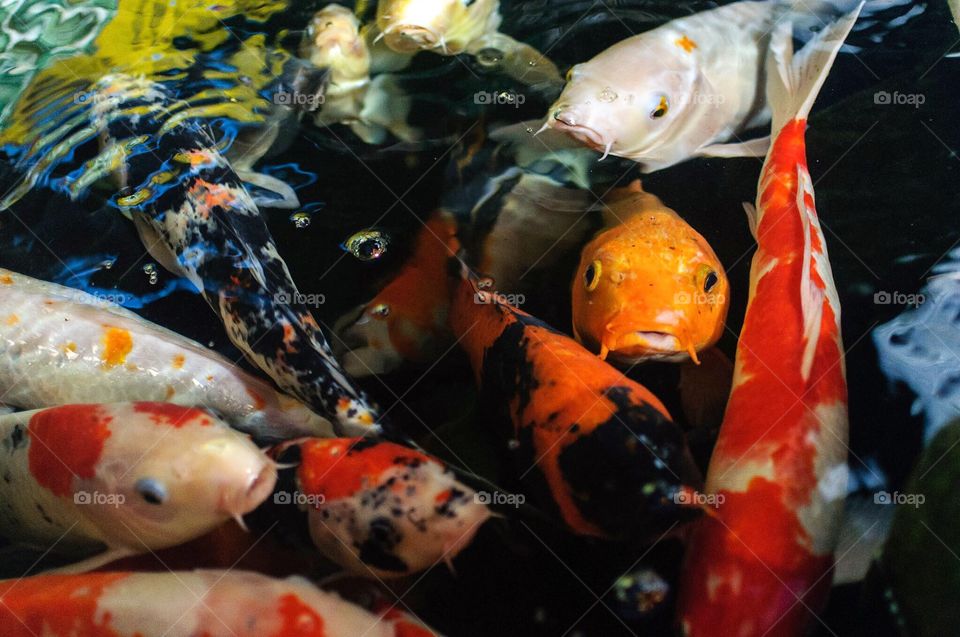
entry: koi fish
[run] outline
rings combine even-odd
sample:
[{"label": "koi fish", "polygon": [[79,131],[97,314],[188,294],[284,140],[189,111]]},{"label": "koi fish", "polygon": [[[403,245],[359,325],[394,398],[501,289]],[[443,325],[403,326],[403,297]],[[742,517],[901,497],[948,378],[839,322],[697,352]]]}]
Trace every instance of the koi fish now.
[{"label": "koi fish", "polygon": [[83,292],[0,269],[0,306],[10,310],[0,321],[0,393],[6,403],[28,409],[75,403],[95,403],[121,401],[159,401],[213,409],[234,427],[262,440],[275,441],[308,435],[333,436],[332,425],[300,402],[276,390],[273,386],[241,370],[236,364],[193,341],[150,322],[125,309]]},{"label": "koi fish", "polygon": [[746,205],[759,246],[752,263],[749,301],[736,356],[733,388],[706,479],[706,490],[723,501],[697,524],[690,542],[681,579],[679,617],[683,635],[801,636],[826,599],[846,489],[848,420],[844,354],[840,330],[840,306],[828,259],[825,239],[816,213],[812,181],[807,168],[804,134],[807,116],[837,54],[859,13],[859,8],[822,30],[794,59],[789,20],[779,24],[772,36],[768,65],[771,70],[768,92],[773,111],[774,140],[760,176],[756,209]]},{"label": "koi fish", "polygon": [[427,221],[416,237],[413,254],[396,275],[371,301],[359,309],[359,318],[353,319],[357,311],[350,313],[335,326],[339,341],[349,348],[341,357],[344,370],[357,377],[390,372],[406,362],[424,364],[437,360],[452,343],[448,320],[449,302],[452,287],[448,273],[448,260],[458,252],[457,227],[452,218],[443,211],[437,211]]},{"label": "koi fish", "polygon": [[371,52],[358,18],[348,8],[332,3],[317,12],[310,21],[300,48],[300,55],[319,69],[328,69],[329,77],[323,101],[314,118],[315,125],[322,127],[340,123],[345,124],[366,143],[377,144],[384,142],[388,131],[402,141],[413,141],[419,138],[419,132],[405,123],[413,101],[401,89],[393,76],[385,74],[371,78]]},{"label": "koi fish", "polygon": [[[571,67],[563,93],[550,108],[544,128],[555,128],[596,151],[636,161],[644,172],[654,172],[697,156],[718,157],[763,156],[770,138],[730,143],[743,130],[768,123],[770,115],[763,96],[763,64],[769,31],[779,10],[777,2],[740,1],[678,19],[615,44],[587,62]],[[635,70],[624,74],[624,68]]]},{"label": "koi fish", "polygon": [[560,75],[554,64],[535,49],[498,31],[502,20],[499,12],[500,0],[383,0],[377,4],[376,23],[376,40],[382,39],[389,49],[399,53],[412,54],[423,50],[447,56],[465,53],[476,56],[482,52],[481,57],[514,78],[529,85],[541,83],[559,83]]},{"label": "koi fish", "polygon": [[70,405],[0,416],[2,459],[0,489],[0,534],[13,542],[75,555],[105,548],[105,552],[66,568],[77,571],[93,568],[118,558],[179,544],[207,533],[231,517],[238,520],[263,502],[273,489],[276,479],[276,465],[247,438],[202,410],[163,403],[137,402],[127,403]]},{"label": "koi fish", "polygon": [[629,187],[616,190],[604,202],[605,215],[616,225],[598,235],[583,249],[572,287],[573,335],[591,351],[598,351],[601,359],[609,358],[627,364],[653,359],[677,361],[689,358],[699,364],[697,352],[714,345],[722,333],[728,307],[729,284],[724,269],[706,239],[652,194],[645,192],[637,179]]},{"label": "koi fish", "polygon": [[311,439],[283,445],[299,444],[302,458],[297,470],[297,479],[305,501],[312,541],[325,555],[353,573],[381,578],[397,577],[428,569],[441,561],[449,562],[470,544],[478,529],[490,516],[490,512],[474,491],[456,480],[452,471],[430,456],[396,444],[357,438],[353,439]]},{"label": "koi fish", "polygon": [[400,612],[387,617],[375,614],[320,589],[301,577],[276,579],[258,573],[235,570],[195,570],[157,573],[114,572],[73,575],[43,575],[0,582],[3,598],[0,608],[0,632],[7,637],[135,637],[160,634],[170,637],[353,637],[433,637],[436,633]]},{"label": "koi fish", "polygon": [[686,449],[683,436],[660,401],[644,387],[629,379],[567,337],[464,278],[455,294],[450,317],[454,333],[468,355],[480,388],[481,402],[496,409],[495,417],[508,428],[506,442],[524,481],[544,503],[554,502],[560,518],[575,533],[588,536],[626,538],[670,525],[684,516],[677,504],[687,478]]},{"label": "koi fish", "polygon": [[[380,432],[377,409],[337,362],[324,332],[301,297],[246,183],[279,191],[285,201],[291,189],[277,179],[252,173],[249,166],[282,139],[281,125],[295,129],[301,110],[279,102],[280,93],[292,91],[317,96],[322,92],[322,73],[278,50],[266,47],[264,34],[255,31],[271,15],[284,8],[284,3],[229,2],[216,5],[195,1],[170,4],[125,0],[94,42],[91,53],[57,61],[37,74],[21,95],[5,129],[0,132],[0,142],[22,179],[0,202],[0,211],[10,207],[33,187],[46,187],[80,199],[98,179],[112,178],[121,188],[106,203],[131,218],[151,255],[166,268],[190,280],[222,320],[228,337],[246,357],[285,390],[327,417],[338,431],[355,434]],[[246,22],[253,34],[244,41],[229,37],[221,23],[228,18]],[[89,150],[94,158],[77,166]],[[177,37],[181,28],[192,37]]]}]

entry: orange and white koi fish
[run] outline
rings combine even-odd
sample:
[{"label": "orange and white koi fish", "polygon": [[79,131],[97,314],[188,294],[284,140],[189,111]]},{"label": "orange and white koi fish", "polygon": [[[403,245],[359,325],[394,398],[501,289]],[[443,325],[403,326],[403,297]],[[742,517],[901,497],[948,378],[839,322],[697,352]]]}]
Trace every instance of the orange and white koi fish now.
[{"label": "orange and white koi fish", "polygon": [[253,572],[222,570],[196,570],[192,571],[153,573],[112,572],[77,575],[44,575],[0,582],[0,633],[7,637],[169,637],[319,637],[430,637],[437,634],[422,624],[398,612],[388,617],[375,614],[322,590],[300,577],[277,579]]},{"label": "orange and white koi fish", "polygon": [[302,460],[297,470],[297,478],[308,514],[310,535],[316,545],[325,555],[353,573],[384,578],[401,576],[427,569],[442,561],[448,562],[469,545],[482,524],[491,516],[490,511],[473,490],[457,481],[452,471],[430,456],[396,444],[365,438],[348,439],[311,439],[283,445],[300,444]]},{"label": "orange and white koi fish", "polygon": [[684,516],[677,502],[687,475],[687,451],[683,436],[660,401],[648,390],[628,378],[571,339],[464,278],[455,294],[451,312],[452,329],[469,357],[479,385],[482,404],[489,405],[505,434],[501,440],[515,461],[522,480],[541,505],[553,505],[558,516],[576,534],[603,537],[632,538],[662,530]]},{"label": "orange and white koi fish", "polygon": [[261,504],[272,491],[276,478],[276,465],[246,437],[204,411],[165,403],[126,403],[70,405],[0,416],[3,455],[0,461],[0,499],[4,509],[0,519],[0,534],[14,543],[61,551],[66,555],[89,554],[103,548],[104,552],[67,569],[84,570],[125,556],[180,544],[210,531],[231,517],[238,519]]},{"label": "orange and white koi fish", "polygon": [[189,339],[150,322],[125,309],[87,293],[0,269],[0,305],[8,310],[0,313],[0,392],[5,403],[28,409],[75,403],[93,403],[127,401],[161,401],[213,409],[231,425],[258,438],[275,441],[310,435],[332,436],[333,426],[299,401],[279,392],[271,385],[241,370],[235,363]]},{"label": "orange and white koi fish", "polygon": [[599,351],[600,358],[630,364],[652,359],[678,361],[690,358],[699,364],[697,352],[713,345],[721,337],[728,307],[729,285],[724,269],[706,239],[652,194],[645,192],[638,179],[627,188],[619,189],[604,201],[606,215],[617,225],[601,233],[584,247],[572,287],[573,329],[577,338],[593,351]]},{"label": "orange and white koi fish", "polygon": [[736,356],[733,388],[707,475],[706,490],[717,497],[718,507],[698,523],[689,546],[681,582],[679,617],[683,634],[692,637],[722,635],[789,637],[804,635],[829,593],[834,549],[840,527],[847,480],[846,443],[848,432],[847,394],[838,297],[829,264],[825,239],[816,213],[812,181],[807,168],[805,141],[806,118],[837,54],[859,13],[859,8],[822,30],[794,59],[789,22],[781,23],[773,33],[768,65],[771,70],[768,90],[773,112],[774,142],[763,166],[755,211],[749,206],[758,247],[752,263],[749,302]]},{"label": "orange and white koi fish", "polygon": [[449,259],[459,251],[456,223],[449,214],[439,210],[431,216],[417,235],[413,253],[394,278],[368,303],[359,310],[359,318],[354,319],[355,311],[339,321],[335,329],[341,342],[350,349],[341,356],[341,363],[348,374],[359,377],[390,372],[405,362],[425,364],[436,360],[453,344],[448,322],[449,302],[452,288],[448,270]]}]

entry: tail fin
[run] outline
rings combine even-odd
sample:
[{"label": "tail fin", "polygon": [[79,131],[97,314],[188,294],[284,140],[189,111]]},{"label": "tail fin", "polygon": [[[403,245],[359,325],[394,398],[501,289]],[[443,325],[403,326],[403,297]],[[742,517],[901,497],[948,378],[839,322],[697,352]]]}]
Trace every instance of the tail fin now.
[{"label": "tail fin", "polygon": [[768,74],[767,97],[772,110],[772,130],[775,136],[786,123],[794,119],[806,119],[839,50],[856,20],[864,4],[862,0],[855,9],[827,26],[819,33],[794,57],[792,39],[792,23],[788,18],[779,22],[772,35],[767,63]]}]

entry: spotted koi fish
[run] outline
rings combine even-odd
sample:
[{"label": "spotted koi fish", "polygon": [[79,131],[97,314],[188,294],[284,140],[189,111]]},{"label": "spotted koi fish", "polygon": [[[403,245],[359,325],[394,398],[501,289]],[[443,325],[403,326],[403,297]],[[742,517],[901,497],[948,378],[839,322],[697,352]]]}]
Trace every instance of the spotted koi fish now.
[{"label": "spotted koi fish", "polygon": [[815,205],[813,186],[807,167],[804,135],[807,116],[837,54],[859,13],[859,8],[823,30],[794,59],[789,22],[781,23],[773,34],[768,62],[774,138],[760,178],[756,210],[748,206],[759,247],[752,264],[749,302],[737,351],[733,389],[707,475],[706,490],[724,498],[714,511],[699,522],[690,543],[681,582],[679,614],[683,635],[797,636],[806,634],[812,619],[824,603],[831,584],[832,555],[838,535],[846,487],[847,394],[840,324],[840,306]]},{"label": "spotted koi fish", "polygon": [[232,517],[238,519],[258,506],[272,492],[276,479],[276,465],[247,438],[202,410],[163,403],[127,403],[70,405],[0,416],[0,534],[15,543],[71,555],[86,555],[105,548],[105,552],[67,568],[77,571],[95,567],[121,557],[175,545],[203,535]]},{"label": "spotted koi fish", "polygon": [[427,569],[442,561],[448,562],[470,544],[478,529],[491,515],[474,491],[456,480],[452,471],[430,456],[396,444],[361,438],[350,439],[310,439],[298,442],[301,452],[301,462],[297,470],[297,478],[308,514],[310,535],[316,545],[326,556],[355,574],[382,578],[397,577]]},{"label": "spotted koi fish", "polygon": [[388,617],[371,613],[331,593],[324,592],[301,577],[278,579],[247,571],[196,570],[192,571],[153,573],[112,572],[77,575],[44,575],[0,582],[4,602],[0,607],[0,632],[7,637],[149,637],[164,635],[168,637],[340,637],[430,637],[437,634],[405,614],[395,613]]},{"label": "spotted koi fish", "polygon": [[[0,203],[0,212],[11,206],[32,188],[45,187],[77,199],[87,194],[92,183],[111,178],[121,188],[107,203],[132,218],[150,254],[166,268],[191,280],[222,320],[231,341],[282,388],[331,419],[338,431],[356,434],[378,432],[376,408],[336,361],[324,332],[304,303],[247,186],[252,185],[279,193],[281,205],[290,205],[291,191],[283,182],[249,170],[254,162],[297,130],[299,111],[279,104],[278,93],[299,91],[317,96],[310,104],[318,104],[324,74],[278,49],[267,47],[263,32],[240,41],[222,26],[225,19],[251,20],[251,30],[285,6],[283,2],[252,3],[241,0],[215,5],[195,0],[170,5],[142,0],[123,0],[114,19],[100,32],[90,54],[61,60],[36,75],[17,103],[7,128],[0,132],[0,143],[23,178]],[[78,166],[74,158],[89,146],[100,146],[93,158]],[[177,39],[178,29],[187,29],[186,37]]]},{"label": "spotted koi fish", "polygon": [[580,535],[627,538],[673,523],[683,514],[675,504],[684,488],[686,448],[683,436],[660,401],[644,387],[632,381],[569,338],[465,279],[456,290],[451,311],[451,327],[470,359],[479,384],[483,404],[493,406],[497,420],[508,424],[506,443],[525,481],[544,503],[552,501],[569,529]]},{"label": "spotted koi fish", "polygon": [[332,425],[301,403],[241,369],[231,361],[178,334],[151,323],[133,313],[87,293],[0,269],[0,306],[13,310],[0,315],[0,394],[6,404],[28,409],[75,403],[94,403],[139,400],[161,401],[216,410],[232,426],[261,440],[276,441],[307,435],[332,436]]}]

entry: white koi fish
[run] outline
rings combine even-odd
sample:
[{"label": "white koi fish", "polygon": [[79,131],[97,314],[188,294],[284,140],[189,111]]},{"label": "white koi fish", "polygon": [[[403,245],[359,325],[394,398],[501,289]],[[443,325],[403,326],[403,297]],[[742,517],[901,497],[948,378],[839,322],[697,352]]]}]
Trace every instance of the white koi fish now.
[{"label": "white koi fish", "polygon": [[779,3],[743,1],[673,20],[657,28],[623,40],[584,63],[576,65],[568,72],[566,88],[549,110],[545,127],[555,128],[596,151],[637,161],[644,172],[654,172],[696,156],[764,156],[770,138],[741,142],[735,137],[743,130],[769,122],[769,111],[765,102],[763,86],[764,55]]},{"label": "white koi fish", "polygon": [[394,611],[377,615],[318,588],[303,578],[276,579],[257,573],[241,571],[198,570],[185,572],[143,573],[118,572],[75,575],[45,575],[1,582],[4,603],[0,605],[0,633],[7,637],[160,637],[353,637],[433,637],[436,633],[407,615]]},{"label": "white koi fish", "polygon": [[141,400],[170,402],[188,406],[201,406],[218,412],[229,424],[258,438],[274,441],[307,435],[332,436],[332,425],[300,402],[276,390],[273,386],[247,373],[232,362],[196,342],[154,324],[125,309],[83,292],[0,269],[0,346],[0,393],[5,403],[27,409],[66,404]]},{"label": "white koi fish", "polygon": [[0,534],[14,543],[70,555],[85,556],[104,548],[101,553],[63,569],[75,572],[95,568],[118,558],[185,543],[210,531],[230,518],[238,519],[255,508],[272,492],[276,479],[276,465],[246,437],[204,411],[165,403],[126,403],[70,405],[0,416]]}]

